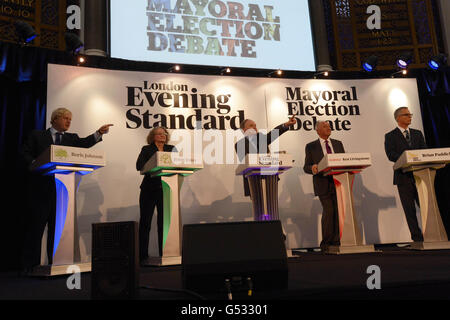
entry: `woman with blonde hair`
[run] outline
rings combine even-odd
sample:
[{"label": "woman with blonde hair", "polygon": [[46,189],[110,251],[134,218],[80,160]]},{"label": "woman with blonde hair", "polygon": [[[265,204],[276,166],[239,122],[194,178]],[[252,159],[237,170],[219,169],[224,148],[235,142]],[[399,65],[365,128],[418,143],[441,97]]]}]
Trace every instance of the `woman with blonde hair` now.
[{"label": "woman with blonde hair", "polygon": [[[139,252],[141,264],[148,258],[149,236],[151,227],[151,223],[155,207],[157,208],[158,243],[159,255],[162,256],[163,244],[163,195],[161,177],[151,177],[148,172],[144,177],[140,187],[141,190],[139,200],[140,211],[139,234]],[[176,148],[172,145],[167,144],[170,138],[169,133],[165,127],[154,127],[149,133],[147,137],[147,145],[143,146],[136,162],[136,168],[139,172],[148,160],[158,151],[171,152],[176,152]]]}]

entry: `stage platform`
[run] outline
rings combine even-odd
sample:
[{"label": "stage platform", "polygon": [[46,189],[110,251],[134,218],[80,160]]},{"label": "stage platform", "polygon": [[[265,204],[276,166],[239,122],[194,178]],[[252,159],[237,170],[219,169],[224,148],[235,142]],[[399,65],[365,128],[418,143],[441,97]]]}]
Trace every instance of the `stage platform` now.
[{"label": "stage platform", "polygon": [[[376,246],[377,252],[356,254],[332,255],[306,250],[288,259],[289,275],[289,282],[287,290],[274,292],[254,292],[251,298],[242,293],[237,293],[233,296],[234,302],[244,300],[280,301],[285,300],[345,300],[349,299],[366,300],[417,300],[438,299],[450,300],[450,250],[415,251],[393,245]],[[66,283],[69,275],[45,278],[19,277],[16,272],[0,273],[0,300],[90,300],[91,273],[81,273],[81,289],[68,290]],[[169,267],[141,267],[140,272],[140,283],[139,300],[176,301],[199,300],[227,300],[227,295],[219,290],[215,293],[197,295],[182,291],[182,281],[181,266],[171,266]],[[380,270],[380,289],[367,289],[367,281],[373,272],[367,273],[368,266],[378,266]]]}]

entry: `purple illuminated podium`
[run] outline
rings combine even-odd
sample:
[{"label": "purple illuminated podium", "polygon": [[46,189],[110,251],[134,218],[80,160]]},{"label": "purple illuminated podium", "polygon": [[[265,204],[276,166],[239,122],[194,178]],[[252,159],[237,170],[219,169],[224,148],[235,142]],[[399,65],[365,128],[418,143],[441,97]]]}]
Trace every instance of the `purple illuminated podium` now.
[{"label": "purple illuminated podium", "polygon": [[253,216],[255,221],[274,220],[279,220],[278,201],[278,176],[292,167],[294,162],[291,155],[283,153],[275,154],[247,154],[244,160],[244,163],[239,165],[235,171],[236,175],[241,175],[248,179],[250,194],[253,206]]},{"label": "purple illuminated podium", "polygon": [[42,265],[37,267],[33,270],[32,275],[43,276],[51,276],[75,272],[73,268],[68,266],[77,266],[79,272],[87,272],[91,270],[91,263],[81,263],[76,261],[79,249],[77,236],[76,196],[76,192],[81,181],[82,176],[90,173],[106,165],[104,152],[91,150],[86,148],[80,148],[57,145],[51,145],[35,160],[30,169],[43,175],[54,175],[55,179],[57,199],[56,200],[56,217],[55,232],[53,254],[53,265]]}]

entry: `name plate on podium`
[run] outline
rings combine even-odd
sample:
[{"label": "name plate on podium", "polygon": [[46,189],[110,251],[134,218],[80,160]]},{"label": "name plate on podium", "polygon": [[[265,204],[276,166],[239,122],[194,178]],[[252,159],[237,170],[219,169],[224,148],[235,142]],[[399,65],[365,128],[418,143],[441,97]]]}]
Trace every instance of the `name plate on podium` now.
[{"label": "name plate on podium", "polygon": [[97,151],[86,148],[82,148],[58,145],[50,145],[32,164],[30,168],[33,171],[42,171],[46,174],[69,172],[76,171],[81,174],[88,173],[106,165],[106,159],[104,151]]},{"label": "name plate on podium", "polygon": [[330,171],[357,171],[368,167],[372,165],[370,153],[332,153],[324,156],[318,165],[318,171],[321,172],[326,173]]},{"label": "name plate on podium", "polygon": [[[197,156],[187,157],[183,156],[176,152],[166,152],[158,151],[149,159],[140,172],[142,175],[148,173],[161,173],[157,175],[171,174],[170,170],[177,171],[185,171],[191,173],[198,170],[203,169],[203,163],[201,157]],[[179,172],[172,172],[175,173],[181,173]],[[161,174],[162,170],[164,172]]]},{"label": "name plate on podium", "polygon": [[294,161],[292,155],[284,153],[277,153],[275,154],[248,154],[246,155],[244,163],[239,165],[235,171],[236,175],[245,175],[256,170],[260,170],[266,174],[275,174],[280,173],[280,174],[289,169],[292,168]]},{"label": "name plate on podium", "polygon": [[412,166],[423,165],[444,164],[450,162],[450,148],[437,148],[435,149],[428,149],[408,150],[404,151],[400,157],[395,163],[393,169],[396,170],[402,168],[407,168]]}]

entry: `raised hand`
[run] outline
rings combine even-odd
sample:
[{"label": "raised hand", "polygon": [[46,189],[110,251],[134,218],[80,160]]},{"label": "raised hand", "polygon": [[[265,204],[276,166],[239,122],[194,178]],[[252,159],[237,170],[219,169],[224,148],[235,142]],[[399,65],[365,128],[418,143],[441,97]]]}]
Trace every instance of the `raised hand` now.
[{"label": "raised hand", "polygon": [[106,124],[102,126],[97,130],[100,134],[105,134],[109,132],[109,127],[114,125],[112,124]]}]

